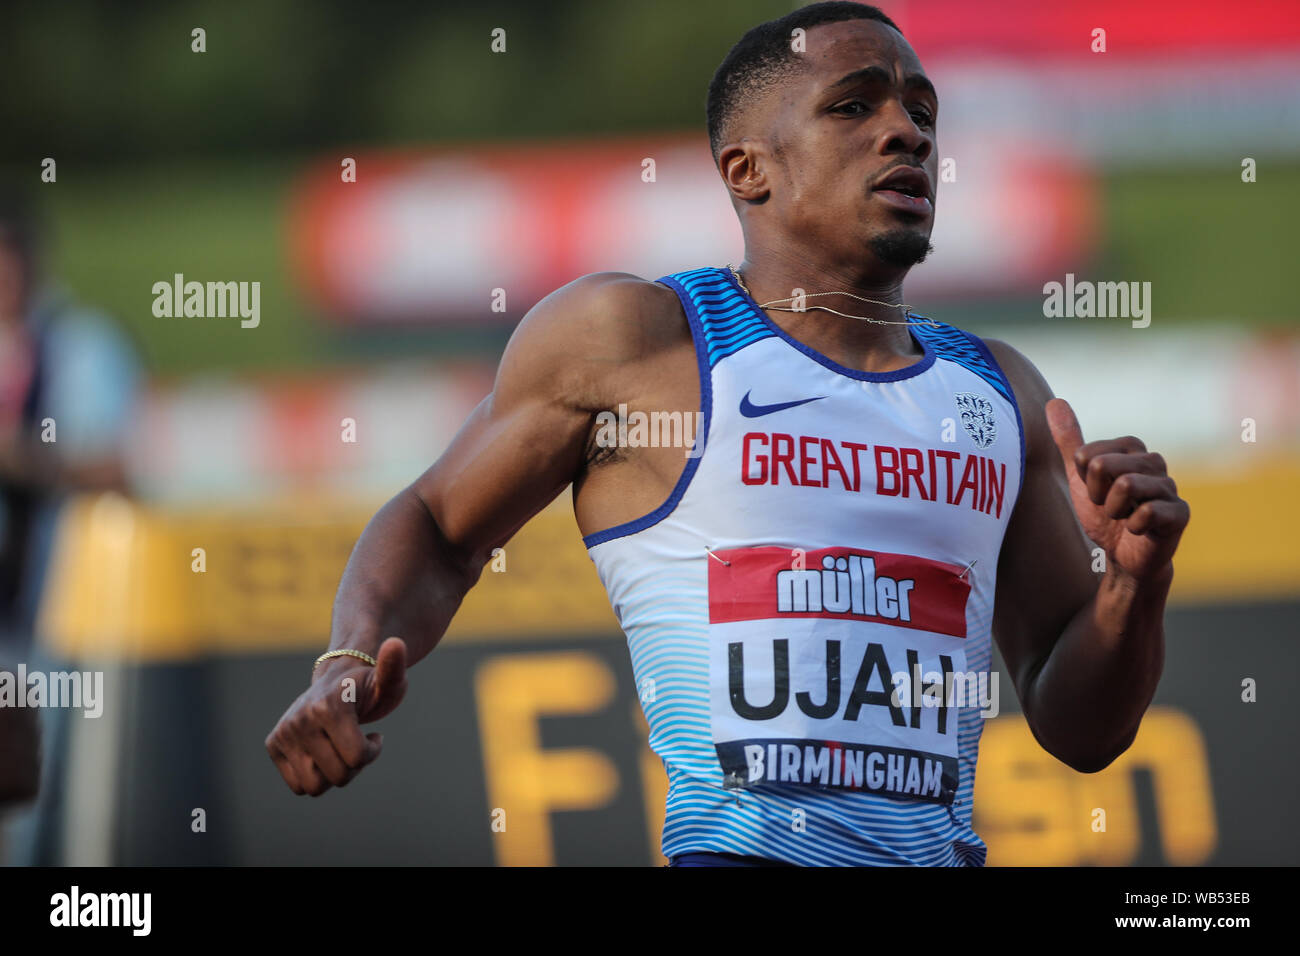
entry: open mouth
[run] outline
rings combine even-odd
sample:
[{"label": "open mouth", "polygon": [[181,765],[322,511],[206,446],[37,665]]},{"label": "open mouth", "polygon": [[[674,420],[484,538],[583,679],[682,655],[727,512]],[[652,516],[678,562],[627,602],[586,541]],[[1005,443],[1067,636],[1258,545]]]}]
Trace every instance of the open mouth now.
[{"label": "open mouth", "polygon": [[894,169],[875,184],[873,192],[888,203],[898,209],[909,212],[924,215],[932,213],[933,209],[929,179],[925,172],[917,167],[901,166]]},{"label": "open mouth", "polygon": [[875,190],[874,194],[895,208],[912,213],[927,215],[933,213],[933,204],[924,191],[909,192],[892,186],[887,188],[879,188]]},{"label": "open mouth", "polygon": [[894,191],[915,198],[930,198],[931,192],[929,177],[922,168],[911,166],[897,166],[875,183],[873,189]]}]

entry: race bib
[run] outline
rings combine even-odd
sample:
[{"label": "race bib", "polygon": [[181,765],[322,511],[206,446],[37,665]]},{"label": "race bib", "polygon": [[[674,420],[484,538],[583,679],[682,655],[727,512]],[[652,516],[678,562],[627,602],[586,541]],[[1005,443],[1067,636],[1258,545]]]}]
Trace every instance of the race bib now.
[{"label": "race bib", "polygon": [[894,797],[951,804],[958,786],[958,707],[966,675],[966,606],[971,584],[962,567],[915,556],[837,548],[800,552],[774,547],[714,551],[709,563],[711,728],[727,788],[775,782],[874,792]]}]

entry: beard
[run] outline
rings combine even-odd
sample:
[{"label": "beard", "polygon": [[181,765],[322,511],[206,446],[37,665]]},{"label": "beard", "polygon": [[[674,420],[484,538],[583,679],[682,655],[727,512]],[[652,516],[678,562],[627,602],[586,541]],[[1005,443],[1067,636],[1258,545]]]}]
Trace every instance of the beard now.
[{"label": "beard", "polygon": [[902,229],[898,229],[873,237],[870,241],[870,248],[877,258],[889,265],[906,268],[922,263],[933,249],[928,237],[918,232]]}]

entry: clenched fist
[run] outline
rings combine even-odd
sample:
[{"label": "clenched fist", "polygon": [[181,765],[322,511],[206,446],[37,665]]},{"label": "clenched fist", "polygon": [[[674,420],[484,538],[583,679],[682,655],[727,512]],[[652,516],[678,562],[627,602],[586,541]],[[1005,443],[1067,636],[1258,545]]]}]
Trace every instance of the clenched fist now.
[{"label": "clenched fist", "polygon": [[321,795],[332,786],[344,786],[381,754],[383,737],[377,733],[363,735],[359,725],[381,719],[397,707],[406,692],[406,646],[400,638],[390,637],[380,646],[374,667],[349,656],[335,657],[321,664],[310,685],[285,712],[266,740],[267,750],[288,786],[297,794]]},{"label": "clenched fist", "polygon": [[1142,441],[1134,437],[1095,441],[1085,444],[1077,418],[1066,400],[1055,398],[1046,403],[1047,421],[1064,462],[1074,509],[1087,536],[1104,549],[1107,557],[1119,570],[1140,581],[1171,574],[1171,560],[1190,517],[1189,505],[1178,496],[1175,480],[1167,474],[1164,457],[1148,451]]}]

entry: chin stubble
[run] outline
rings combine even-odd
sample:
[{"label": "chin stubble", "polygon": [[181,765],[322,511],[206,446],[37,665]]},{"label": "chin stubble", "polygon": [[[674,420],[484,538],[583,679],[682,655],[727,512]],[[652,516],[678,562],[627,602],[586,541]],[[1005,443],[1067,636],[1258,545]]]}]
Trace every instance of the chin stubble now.
[{"label": "chin stubble", "polygon": [[873,238],[870,242],[871,251],[884,263],[901,267],[910,267],[924,261],[933,248],[928,238],[916,232],[897,230]]}]

